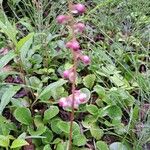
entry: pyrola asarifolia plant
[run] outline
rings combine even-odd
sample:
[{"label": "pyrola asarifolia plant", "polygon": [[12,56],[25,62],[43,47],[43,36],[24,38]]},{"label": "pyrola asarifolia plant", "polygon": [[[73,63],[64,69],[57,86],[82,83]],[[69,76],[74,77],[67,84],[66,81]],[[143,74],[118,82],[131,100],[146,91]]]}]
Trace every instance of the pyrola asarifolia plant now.
[{"label": "pyrola asarifolia plant", "polygon": [[79,34],[81,35],[83,31],[84,31],[86,27],[84,23],[82,22],[77,22],[73,14],[79,15],[83,15],[81,14],[85,13],[86,9],[84,5],[79,3],[80,4],[74,4],[70,1],[68,1],[69,13],[66,15],[59,15],[56,19],[57,23],[60,24],[67,26],[71,29],[71,34],[70,32],[71,37],[69,41],[66,42],[66,48],[70,50],[72,54],[73,58],[73,67],[63,72],[62,77],[69,80],[72,84],[72,93],[68,97],[64,97],[59,100],[59,106],[63,108],[63,109],[70,108],[72,109],[70,121],[71,121],[70,128],[69,146],[69,150],[71,150],[72,144],[72,129],[74,117],[74,109],[78,109],[79,105],[87,102],[87,96],[86,94],[81,92],[81,90],[76,90],[77,69],[77,64],[80,60],[83,64],[88,65],[90,64],[90,60],[89,56],[85,55],[81,52],[81,47],[76,35]]}]

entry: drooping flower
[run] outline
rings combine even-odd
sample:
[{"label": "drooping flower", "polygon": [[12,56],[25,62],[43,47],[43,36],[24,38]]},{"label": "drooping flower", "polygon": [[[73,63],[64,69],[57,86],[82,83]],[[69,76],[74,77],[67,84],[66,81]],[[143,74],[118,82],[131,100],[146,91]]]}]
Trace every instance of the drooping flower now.
[{"label": "drooping flower", "polygon": [[74,27],[74,32],[77,33],[83,32],[85,30],[85,26],[84,23],[79,22],[79,23],[74,24],[73,29]]},{"label": "drooping flower", "polygon": [[66,43],[66,48],[68,48],[72,50],[76,51],[80,49],[80,45],[78,41],[73,39],[73,40],[70,41]]},{"label": "drooping flower", "polygon": [[64,97],[62,97],[59,101],[59,106],[64,108],[68,107],[68,102],[66,98]]},{"label": "drooping flower", "polygon": [[[81,92],[80,90],[76,90],[74,96],[74,108],[77,109],[78,109],[79,105],[82,104],[86,103],[87,102],[87,98],[86,94]],[[59,100],[59,106],[62,107],[64,108],[62,109],[71,108],[72,107],[73,99],[73,94],[69,95],[68,97],[64,98],[64,97]]]},{"label": "drooping flower", "polygon": [[91,61],[89,57],[90,56],[84,55],[80,57],[81,61],[86,65],[88,65]]},{"label": "drooping flower", "polygon": [[80,13],[79,14],[85,13],[86,9],[84,5],[79,3],[78,4],[74,4],[72,7],[72,13],[76,14]]},{"label": "drooping flower", "polygon": [[59,15],[58,17],[57,15],[56,21],[60,24],[64,24],[68,22],[70,18],[69,16],[65,15]]}]

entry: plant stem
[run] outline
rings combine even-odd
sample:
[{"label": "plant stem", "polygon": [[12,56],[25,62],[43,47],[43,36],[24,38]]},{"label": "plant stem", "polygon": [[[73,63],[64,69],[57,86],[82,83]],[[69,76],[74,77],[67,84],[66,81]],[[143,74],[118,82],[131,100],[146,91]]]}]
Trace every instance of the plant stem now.
[{"label": "plant stem", "polygon": [[72,148],[72,134],[73,128],[74,114],[74,102],[75,96],[76,82],[75,84],[76,80],[77,68],[77,57],[75,52],[73,51],[72,50],[73,58],[73,64],[74,62],[73,68],[74,76],[72,86],[72,107],[70,119],[70,126],[69,141],[69,150],[73,149]]},{"label": "plant stem", "polygon": [[[75,93],[76,85],[77,69],[77,56],[75,51],[73,50],[72,49],[73,63],[73,73],[74,75],[72,85],[72,102],[71,109],[70,122],[70,126],[69,141],[69,150],[72,150],[72,140],[73,134],[72,136],[73,129],[74,113],[75,113],[74,109],[74,105]],[[72,0],[68,0],[69,15],[70,15],[71,20],[70,24],[71,30],[72,39],[76,39],[76,38],[73,27],[74,23],[74,18],[71,12],[71,8],[73,3]]]}]

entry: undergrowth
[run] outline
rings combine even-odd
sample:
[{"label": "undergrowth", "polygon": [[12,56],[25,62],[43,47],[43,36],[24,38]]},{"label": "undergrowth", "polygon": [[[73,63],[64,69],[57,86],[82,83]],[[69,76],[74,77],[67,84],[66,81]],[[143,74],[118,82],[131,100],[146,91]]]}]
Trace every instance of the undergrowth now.
[{"label": "undergrowth", "polygon": [[[150,15],[150,2],[147,0],[87,0],[79,0],[73,2],[85,4],[86,8],[86,13],[79,16],[74,16],[78,22],[85,22],[86,29],[82,34],[76,36],[80,41],[80,46],[84,55],[89,56],[91,60],[90,64],[86,65],[81,63],[78,64],[76,86],[77,90],[81,89],[89,99],[86,103],[82,104],[76,109],[73,124],[73,145],[72,150],[150,150],[150,122],[149,110],[150,108]],[[0,149],[49,150],[66,150],[69,142],[70,120],[71,109],[64,109],[58,105],[61,97],[68,97],[71,93],[71,84],[68,80],[62,79],[63,71],[72,67],[72,56],[70,52],[66,47],[65,43],[69,40],[71,36],[65,26],[59,25],[56,20],[57,16],[68,12],[68,6],[65,0],[58,0],[54,1],[50,0],[10,0],[4,1],[0,0],[0,5],[0,101]]]}]

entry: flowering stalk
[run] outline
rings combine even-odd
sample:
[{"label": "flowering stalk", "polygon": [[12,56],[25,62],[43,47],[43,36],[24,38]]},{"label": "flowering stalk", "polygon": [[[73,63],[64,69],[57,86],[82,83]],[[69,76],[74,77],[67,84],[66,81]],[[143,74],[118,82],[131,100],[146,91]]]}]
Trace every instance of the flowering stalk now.
[{"label": "flowering stalk", "polygon": [[82,4],[73,4],[72,0],[68,0],[69,14],[70,15],[59,15],[56,19],[59,24],[63,24],[64,25],[68,23],[68,24],[71,29],[71,40],[66,43],[66,48],[70,50],[72,54],[73,58],[73,67],[69,69],[64,71],[62,76],[66,79],[68,79],[72,84],[72,94],[65,98],[66,97],[61,98],[59,101],[59,106],[63,107],[63,109],[70,108],[71,108],[70,125],[69,144],[69,150],[72,150],[72,135],[73,125],[74,115],[75,109],[78,109],[78,107],[81,103],[82,104],[86,103],[86,94],[82,93],[80,90],[76,90],[77,69],[77,63],[79,60],[83,62],[86,66],[87,65],[90,63],[90,58],[87,56],[82,54],[80,50],[80,45],[76,37],[76,34],[83,32],[85,30],[85,26],[82,22],[78,22],[76,23],[73,13],[81,15],[81,14],[85,12],[85,6]]}]

